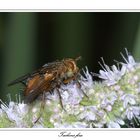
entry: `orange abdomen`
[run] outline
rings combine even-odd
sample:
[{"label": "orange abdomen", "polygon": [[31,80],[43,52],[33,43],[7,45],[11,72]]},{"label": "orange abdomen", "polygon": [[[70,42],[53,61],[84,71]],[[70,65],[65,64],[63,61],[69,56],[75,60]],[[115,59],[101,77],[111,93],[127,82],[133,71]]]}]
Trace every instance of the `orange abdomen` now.
[{"label": "orange abdomen", "polygon": [[38,85],[40,81],[40,78],[38,74],[37,76],[36,76],[29,80],[26,88],[24,92],[25,97],[26,96],[34,90]]},{"label": "orange abdomen", "polygon": [[55,77],[51,74],[46,73],[44,76],[37,75],[33,77],[33,78],[29,80],[26,88],[24,92],[24,95],[27,96],[30,94],[32,94],[34,92],[39,92],[35,94],[39,94],[44,92],[44,91],[48,92],[47,91],[51,90],[51,86],[52,88],[51,83],[51,82],[54,78]]}]

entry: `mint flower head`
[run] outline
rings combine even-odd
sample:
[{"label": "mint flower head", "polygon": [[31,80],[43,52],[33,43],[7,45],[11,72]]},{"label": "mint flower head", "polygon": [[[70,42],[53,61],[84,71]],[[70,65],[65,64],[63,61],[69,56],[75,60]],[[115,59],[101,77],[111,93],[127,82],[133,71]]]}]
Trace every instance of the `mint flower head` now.
[{"label": "mint flower head", "polygon": [[[132,55],[128,54],[127,50],[126,57],[122,54],[121,54],[125,62],[117,62],[117,66],[115,65],[109,67],[103,60],[103,64],[100,64],[102,68],[99,72],[99,74],[89,73],[87,66],[83,71],[83,76],[82,73],[78,79],[77,79],[81,86],[78,86],[77,82],[73,81],[66,85],[61,85],[59,90],[62,98],[63,109],[60,103],[58,94],[55,88],[52,93],[44,93],[45,98],[44,105],[42,109],[42,100],[37,100],[32,103],[27,105],[22,102],[18,103],[10,101],[8,105],[2,102],[0,110],[0,127],[14,127],[23,128],[27,127],[38,128],[102,128],[106,127],[110,128],[133,127],[140,127],[140,67],[140,63],[136,63]],[[100,82],[94,81],[94,76],[98,76],[100,78]],[[36,122],[37,118],[39,120]]]}]

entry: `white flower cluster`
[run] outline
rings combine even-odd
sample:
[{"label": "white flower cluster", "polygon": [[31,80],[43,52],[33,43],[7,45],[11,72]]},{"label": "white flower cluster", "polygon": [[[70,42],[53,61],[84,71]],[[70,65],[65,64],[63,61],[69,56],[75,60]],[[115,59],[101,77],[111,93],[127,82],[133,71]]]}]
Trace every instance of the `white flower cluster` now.
[{"label": "white flower cluster", "polygon": [[127,53],[127,59],[122,55],[126,63],[117,62],[120,66],[121,64],[121,68],[117,67],[114,64],[111,68],[106,65],[104,61],[102,67],[104,69],[99,71],[98,77],[103,80],[100,82],[93,81],[93,76],[89,73],[87,67],[84,72],[84,76],[82,76],[78,79],[81,86],[79,87],[77,83],[73,81],[66,85],[62,85],[59,91],[60,91],[62,99],[63,109],[61,105],[57,91],[58,90],[54,90],[52,94],[46,93],[45,96],[45,105],[43,108],[41,107],[42,103],[41,101],[37,101],[30,105],[27,105],[23,103],[10,102],[9,105],[1,104],[0,115],[0,127],[29,127],[65,128],[102,128],[106,127],[110,128],[131,127],[131,125],[127,122],[130,121],[133,125],[133,122],[140,126],[140,116],[140,64],[135,62],[133,57]]}]

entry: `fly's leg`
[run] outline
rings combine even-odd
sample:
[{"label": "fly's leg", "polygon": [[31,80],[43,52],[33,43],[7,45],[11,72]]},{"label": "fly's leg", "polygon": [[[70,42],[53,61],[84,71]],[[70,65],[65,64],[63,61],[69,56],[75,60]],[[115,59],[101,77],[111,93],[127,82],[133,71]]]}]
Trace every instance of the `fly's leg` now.
[{"label": "fly's leg", "polygon": [[72,78],[68,80],[68,82],[72,80],[75,80],[78,88],[81,90],[83,95],[88,99],[90,98],[86,95],[86,93],[81,89],[81,85],[77,78],[79,73],[78,73],[72,77],[70,77]]},{"label": "fly's leg", "polygon": [[69,83],[70,81],[75,80],[77,85],[79,89],[81,89],[82,93],[85,97],[89,99],[89,98],[86,94],[81,88],[81,85],[79,81],[77,80],[78,72],[77,74],[70,78],[63,81],[65,84]]},{"label": "fly's leg", "polygon": [[56,88],[57,92],[59,97],[60,105],[65,112],[66,110],[64,108],[62,101],[62,98],[60,92],[58,88]]},{"label": "fly's leg", "polygon": [[45,94],[43,92],[42,97],[41,106],[40,107],[39,114],[38,118],[33,122],[36,123],[37,123],[41,117],[42,115],[43,110],[42,112],[43,109],[44,111],[45,103]]}]

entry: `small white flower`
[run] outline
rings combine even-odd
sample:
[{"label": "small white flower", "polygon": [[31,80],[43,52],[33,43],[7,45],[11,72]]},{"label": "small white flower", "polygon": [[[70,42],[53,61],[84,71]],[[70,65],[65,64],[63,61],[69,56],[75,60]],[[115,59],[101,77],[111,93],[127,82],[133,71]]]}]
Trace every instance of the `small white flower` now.
[{"label": "small white flower", "polygon": [[114,65],[110,68],[112,68],[112,70],[108,67],[110,66],[107,66],[104,62],[104,66],[103,69],[105,70],[100,70],[99,72],[99,76],[98,77],[105,80],[104,82],[109,86],[116,84],[122,77],[125,73],[126,71],[126,69],[123,65],[121,69],[122,70],[116,69],[118,68]]},{"label": "small white flower", "polygon": [[60,119],[61,121],[61,116],[58,114],[53,114],[50,119],[50,122],[53,123],[59,122]]},{"label": "small white flower", "polygon": [[2,116],[3,112],[1,108],[0,111],[0,116]]},{"label": "small white flower", "polygon": [[35,124],[32,128],[43,128],[43,125],[39,124]]},{"label": "small white flower", "polygon": [[115,120],[113,121],[111,121],[107,124],[108,128],[121,128],[121,126],[119,125],[124,125],[126,123],[120,118],[115,118]]},{"label": "small white flower", "polygon": [[106,121],[102,119],[103,120],[101,120],[98,122],[94,122],[90,123],[90,128],[103,128],[106,123]]},{"label": "small white flower", "polygon": [[[18,107],[18,104],[15,103],[13,102],[10,102],[8,108],[6,108],[7,107],[1,106],[3,111],[4,110],[5,112],[6,113],[10,121],[16,122],[17,127],[21,127],[21,124],[23,124],[21,123],[22,117],[23,117],[23,114],[22,114],[23,113],[22,110],[20,110],[20,107]],[[22,112],[20,115],[20,111]],[[21,108],[22,108],[22,107]],[[20,111],[19,110],[20,110]]]},{"label": "small white flower", "polygon": [[58,101],[59,100],[58,91],[57,90],[53,90],[53,93],[49,93],[48,91],[45,95],[46,96],[48,100]]},{"label": "small white flower", "polygon": [[46,105],[49,106],[51,105],[51,102],[48,98],[46,101]]},{"label": "small white flower", "polygon": [[59,109],[58,108],[54,108],[53,112],[54,110],[54,113],[59,113]]},{"label": "small white flower", "polygon": [[63,100],[63,103],[67,105],[68,104],[72,105],[76,105],[79,104],[79,103],[82,99],[83,95],[81,90],[80,92],[80,90],[76,84],[70,84],[72,85],[68,85],[66,86],[67,90],[68,91],[64,91],[62,96]]},{"label": "small white flower", "polygon": [[83,71],[86,77],[87,82],[88,80],[88,85],[91,86],[93,85],[93,80],[91,74],[89,72],[87,67],[86,66],[86,71]]},{"label": "small white flower", "polygon": [[140,115],[140,107],[132,107],[134,106],[127,108],[126,112],[125,113],[125,114],[129,120],[132,120],[133,117],[136,117]]},{"label": "small white flower", "polygon": [[127,63],[122,63],[122,65],[126,67],[128,71],[134,71],[134,68],[137,64],[134,59],[133,56],[128,53],[127,49],[125,49],[127,57],[126,59],[125,57],[121,52],[121,55],[125,61]]},{"label": "small white flower", "polygon": [[33,107],[32,110],[33,113],[36,113],[38,109],[37,107]]},{"label": "small white flower", "polygon": [[126,107],[130,104],[131,105],[135,105],[136,103],[135,97],[136,99],[135,95],[129,94],[124,94],[121,98],[123,101],[123,107],[126,108],[128,108]]},{"label": "small white flower", "polygon": [[107,105],[107,107],[105,108],[109,113],[112,109],[112,106],[111,105]]},{"label": "small white flower", "polygon": [[127,57],[129,58],[126,59],[123,54],[121,54],[126,63],[123,63],[121,64],[127,68],[127,70],[134,71],[134,65],[135,67],[137,63],[135,61],[132,55],[128,55],[127,53]]},{"label": "small white flower", "polygon": [[85,110],[82,112],[81,113],[78,117],[81,119],[84,119],[88,121],[92,120],[92,121],[97,119],[96,116],[97,112],[98,112],[96,108],[97,107],[91,106],[85,107]]},{"label": "small white flower", "polygon": [[82,86],[81,89],[85,91],[85,89],[89,88],[87,89],[89,89],[93,87],[93,81],[92,76],[89,72],[87,66],[85,71],[84,69],[83,72],[85,76],[84,78],[81,74],[81,78],[80,82]]},{"label": "small white flower", "polygon": [[114,88],[116,91],[120,90],[120,86],[119,85],[115,85],[117,86],[114,86]]},{"label": "small white flower", "polygon": [[132,78],[136,81],[140,80],[138,79],[140,78],[136,75]]},{"label": "small white flower", "polygon": [[87,91],[87,92],[89,96],[94,94],[95,92],[96,91],[92,88]]},{"label": "small white flower", "polygon": [[113,105],[116,100],[117,100],[117,96],[115,92],[112,92],[112,93],[105,95],[104,96],[103,100],[101,102],[101,107],[104,108],[108,107],[108,105]]},{"label": "small white flower", "polygon": [[120,124],[120,125],[124,125],[125,123],[122,119],[118,118],[116,118],[116,122]]},{"label": "small white flower", "polygon": [[76,122],[73,124],[74,128],[86,128],[87,126],[88,125],[84,122]]},{"label": "small white flower", "polygon": [[133,56],[132,55],[128,55],[128,63],[132,65],[132,66],[136,65],[136,63]]},{"label": "small white flower", "polygon": [[18,114],[24,115],[28,112],[28,108],[27,104],[21,103],[20,102],[17,106],[17,110]]},{"label": "small white flower", "polygon": [[84,122],[75,122],[70,124],[68,123],[62,123],[64,124],[57,123],[53,124],[55,125],[55,128],[86,128],[88,125]]},{"label": "small white flower", "polygon": [[116,122],[110,121],[108,124],[108,128],[120,128],[120,125]]}]

